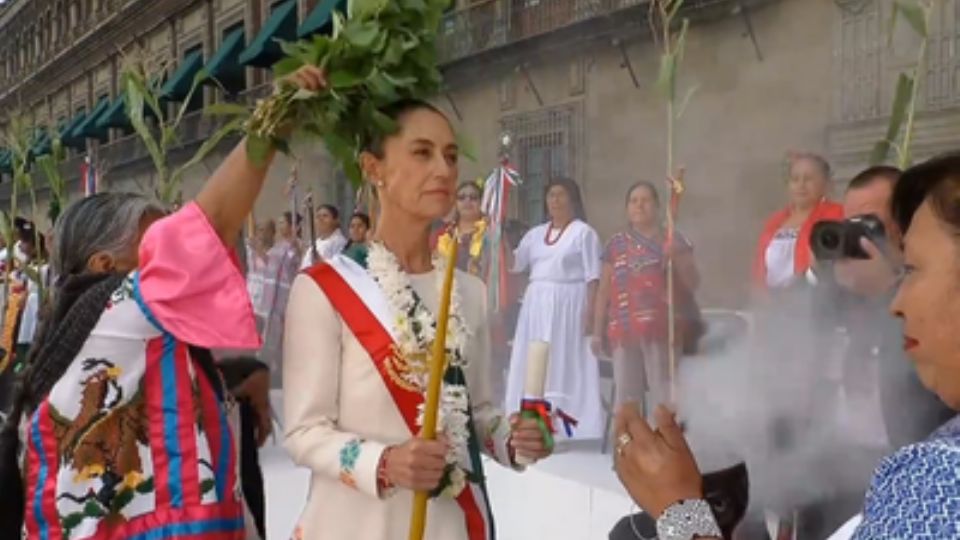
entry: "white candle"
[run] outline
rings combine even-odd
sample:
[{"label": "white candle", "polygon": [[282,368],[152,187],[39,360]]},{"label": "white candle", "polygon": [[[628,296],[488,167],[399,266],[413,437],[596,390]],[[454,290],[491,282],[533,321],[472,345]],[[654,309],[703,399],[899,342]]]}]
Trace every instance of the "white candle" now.
[{"label": "white candle", "polygon": [[[540,341],[531,341],[528,346],[527,359],[527,368],[524,392],[524,399],[542,400],[544,398],[546,377],[549,363],[549,343]],[[515,459],[516,463],[521,466],[528,466],[534,464],[535,460],[518,454]]]},{"label": "white candle", "polygon": [[545,392],[545,386],[547,371],[549,363],[549,343],[540,341],[531,341],[528,346],[526,379],[525,384],[524,397],[530,399],[543,399]]}]

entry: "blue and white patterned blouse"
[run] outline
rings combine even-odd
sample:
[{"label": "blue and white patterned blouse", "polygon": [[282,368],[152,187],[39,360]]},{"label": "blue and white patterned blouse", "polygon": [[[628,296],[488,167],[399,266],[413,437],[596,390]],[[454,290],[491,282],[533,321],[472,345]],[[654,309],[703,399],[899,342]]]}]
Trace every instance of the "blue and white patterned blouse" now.
[{"label": "blue and white patterned blouse", "polygon": [[853,540],[941,540],[960,539],[960,415],[940,428],[924,442],[906,446],[883,460],[876,471],[865,500],[864,519],[853,535]]}]

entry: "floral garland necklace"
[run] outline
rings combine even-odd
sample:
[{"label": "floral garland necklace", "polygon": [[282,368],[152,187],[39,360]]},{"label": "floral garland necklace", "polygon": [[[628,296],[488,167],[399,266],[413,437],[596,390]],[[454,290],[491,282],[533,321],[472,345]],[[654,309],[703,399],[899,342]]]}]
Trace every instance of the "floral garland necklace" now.
[{"label": "floral garland necklace", "polygon": [[[368,271],[384,293],[394,313],[392,327],[395,343],[394,355],[400,365],[395,374],[399,384],[425,395],[428,381],[429,366],[436,330],[436,319],[413,288],[408,274],[402,270],[396,257],[381,242],[371,242],[367,262]],[[467,476],[465,470],[470,467],[469,445],[470,437],[469,394],[465,384],[452,384],[445,379],[442,386],[438,424],[450,443],[442,494],[455,499],[466,486]],[[455,370],[465,373],[468,364],[464,352],[469,333],[462,316],[458,288],[454,285],[452,292],[446,342],[446,371]],[[432,262],[435,270],[437,291],[442,291],[446,262],[444,258],[435,254]],[[421,403],[416,424],[422,428],[424,411]],[[465,377],[458,377],[462,383]]]}]

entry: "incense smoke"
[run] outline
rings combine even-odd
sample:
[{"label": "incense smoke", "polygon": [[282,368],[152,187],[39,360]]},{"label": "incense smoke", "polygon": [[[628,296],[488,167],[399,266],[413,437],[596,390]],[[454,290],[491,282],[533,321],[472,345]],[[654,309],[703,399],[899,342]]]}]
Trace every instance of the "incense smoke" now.
[{"label": "incense smoke", "polygon": [[[680,412],[686,423],[688,436],[702,471],[707,472],[745,461],[749,469],[751,488],[751,508],[786,512],[839,493],[864,492],[878,460],[887,450],[878,397],[874,394],[860,408],[843,395],[841,374],[846,337],[831,321],[830,306],[816,306],[809,291],[778,297],[772,309],[756,309],[752,312],[753,326],[749,336],[719,354],[685,360],[681,367]],[[860,374],[875,389],[879,378],[875,370]]]}]

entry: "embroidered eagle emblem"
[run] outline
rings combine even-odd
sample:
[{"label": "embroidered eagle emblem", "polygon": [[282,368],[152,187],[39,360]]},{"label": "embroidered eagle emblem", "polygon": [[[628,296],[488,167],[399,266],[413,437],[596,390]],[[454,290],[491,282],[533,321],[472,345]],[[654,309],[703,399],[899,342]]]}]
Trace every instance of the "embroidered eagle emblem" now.
[{"label": "embroidered eagle emblem", "polygon": [[124,390],[119,381],[123,370],[108,360],[91,358],[83,361],[79,413],[71,420],[51,406],[50,412],[58,445],[58,455],[62,468],[75,471],[74,482],[82,483],[100,479],[99,490],[91,489],[81,496],[70,493],[61,493],[57,498],[70,500],[81,506],[82,511],[62,517],[63,526],[69,532],[87,518],[111,517],[123,521],[120,512],[133,498],[136,492],[143,493],[153,490],[153,479],[145,479],[138,445],[147,445],[148,441],[142,388],[130,399],[124,403]]}]

